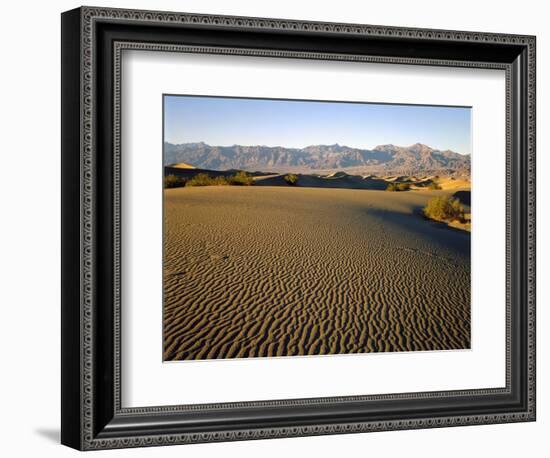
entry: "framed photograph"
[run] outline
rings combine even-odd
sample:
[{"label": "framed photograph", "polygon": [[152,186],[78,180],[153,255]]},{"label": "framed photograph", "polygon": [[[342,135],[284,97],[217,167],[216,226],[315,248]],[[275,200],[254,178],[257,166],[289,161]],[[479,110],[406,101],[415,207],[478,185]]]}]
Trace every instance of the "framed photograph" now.
[{"label": "framed photograph", "polygon": [[84,450],[529,421],[535,418],[535,37],[515,35],[82,7],[62,14],[62,444]]}]

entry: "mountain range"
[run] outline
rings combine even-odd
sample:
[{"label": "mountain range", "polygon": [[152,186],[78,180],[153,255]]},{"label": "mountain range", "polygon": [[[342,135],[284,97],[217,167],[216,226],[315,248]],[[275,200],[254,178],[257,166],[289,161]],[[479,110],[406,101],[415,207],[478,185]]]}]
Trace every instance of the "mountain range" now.
[{"label": "mountain range", "polygon": [[183,162],[198,168],[218,170],[239,169],[238,170],[275,172],[282,173],[293,171],[299,173],[345,170],[368,173],[396,173],[413,175],[421,173],[458,174],[470,174],[470,155],[461,154],[448,150],[441,151],[420,143],[405,147],[390,144],[377,146],[372,149],[360,149],[337,144],[331,145],[313,145],[302,148],[233,145],[229,146],[211,146],[203,142],[176,144],[164,142],[164,164],[169,165]]}]

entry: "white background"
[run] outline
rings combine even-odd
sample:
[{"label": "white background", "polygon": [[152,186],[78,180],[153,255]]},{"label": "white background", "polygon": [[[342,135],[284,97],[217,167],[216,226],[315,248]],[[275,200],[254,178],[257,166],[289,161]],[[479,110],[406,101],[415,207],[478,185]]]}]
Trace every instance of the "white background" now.
[{"label": "white background", "polygon": [[[29,1],[21,5],[14,2],[3,5],[1,34],[2,58],[0,112],[2,164],[0,171],[2,222],[0,229],[1,309],[0,332],[2,363],[0,398],[2,440],[0,450],[4,456],[69,456],[77,453],[58,445],[59,429],[60,240],[59,236],[60,204],[59,112],[60,82],[60,12],[78,6],[74,1],[41,2]],[[538,194],[538,330],[538,419],[536,423],[468,427],[355,435],[331,436],[103,452],[102,456],[144,456],[237,457],[357,454],[421,457],[442,456],[463,458],[484,455],[511,457],[523,455],[537,457],[547,454],[550,419],[549,370],[550,334],[544,331],[550,324],[550,314],[546,306],[550,298],[550,247],[548,237],[550,218],[543,210],[548,208],[550,193],[543,187],[546,172],[550,167],[550,137],[543,127],[550,122],[550,95],[546,81],[550,79],[548,13],[540,1],[463,1],[459,3],[435,1],[393,1],[371,4],[351,0],[329,1],[220,1],[208,0],[186,1],[119,0],[115,2],[97,0],[98,5],[211,13],[349,22],[531,34],[538,35],[538,164],[540,187]]]},{"label": "white background", "polygon": [[[334,396],[503,387],[505,383],[505,94],[504,70],[411,66],[349,62],[336,62],[135,51],[126,51],[123,57],[122,124],[122,212],[122,250],[123,256],[122,303],[122,405],[128,407]],[[383,353],[297,358],[262,358],[216,361],[190,361],[162,364],[162,202],[161,198],[162,116],[162,93],[173,93],[382,102],[472,106],[473,231],[472,236],[472,348],[464,351]]]}]

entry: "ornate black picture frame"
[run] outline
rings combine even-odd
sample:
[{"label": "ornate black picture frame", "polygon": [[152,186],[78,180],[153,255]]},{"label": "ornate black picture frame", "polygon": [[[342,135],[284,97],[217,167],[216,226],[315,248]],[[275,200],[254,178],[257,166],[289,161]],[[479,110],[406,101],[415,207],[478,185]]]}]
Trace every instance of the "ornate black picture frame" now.
[{"label": "ornate black picture frame", "polygon": [[[344,24],[82,7],[62,14],[62,444],[84,450],[360,432],[497,423],[535,421],[535,37],[528,36]],[[120,54],[125,49],[354,61],[501,69],[506,71],[507,151],[506,277],[507,348],[505,388],[327,398],[134,408],[121,407],[120,298]]]}]

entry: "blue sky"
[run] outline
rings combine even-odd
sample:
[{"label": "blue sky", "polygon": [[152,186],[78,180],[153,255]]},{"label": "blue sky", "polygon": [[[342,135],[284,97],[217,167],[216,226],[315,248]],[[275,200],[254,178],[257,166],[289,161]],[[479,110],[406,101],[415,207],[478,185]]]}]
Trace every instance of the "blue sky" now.
[{"label": "blue sky", "polygon": [[419,142],[441,150],[449,149],[459,153],[471,153],[471,109],[463,107],[426,106],[280,100],[166,95],[164,101],[164,140],[171,143],[204,142],[212,146],[247,145],[279,146],[300,148],[320,144],[337,144],[368,149],[381,144],[391,144],[406,146]]}]

